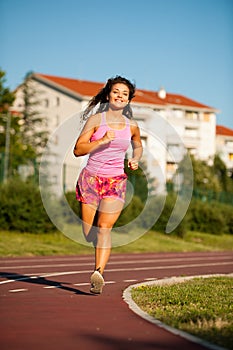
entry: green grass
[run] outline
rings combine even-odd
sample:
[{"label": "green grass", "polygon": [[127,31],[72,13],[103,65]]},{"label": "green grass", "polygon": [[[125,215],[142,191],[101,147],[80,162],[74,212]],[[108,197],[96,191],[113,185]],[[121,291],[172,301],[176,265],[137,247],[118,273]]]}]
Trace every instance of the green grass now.
[{"label": "green grass", "polygon": [[192,280],[181,283],[177,283],[173,285],[166,285],[160,286],[156,285],[150,286],[142,286],[132,289],[132,295],[133,299],[141,309],[157,319],[168,325],[186,332],[228,349],[233,349],[233,312],[232,297],[233,279],[230,277],[212,277],[208,278],[196,278]]},{"label": "green grass", "polygon": [[[93,254],[93,247],[77,243],[59,232],[53,233],[40,234],[0,231],[0,256],[2,257],[50,255],[65,255],[88,254]],[[132,243],[115,248],[111,251],[115,253],[127,252],[131,253],[138,252],[179,252],[204,251],[216,251],[233,250],[233,235],[217,235],[194,232],[187,233],[184,238],[179,238],[173,235],[158,233],[151,231]]]},{"label": "green grass", "polygon": [[0,256],[3,257],[31,256],[61,255],[65,255],[88,254],[93,252],[92,248],[90,247],[80,245],[65,236],[61,232],[41,234],[23,233],[3,231],[0,231]]}]

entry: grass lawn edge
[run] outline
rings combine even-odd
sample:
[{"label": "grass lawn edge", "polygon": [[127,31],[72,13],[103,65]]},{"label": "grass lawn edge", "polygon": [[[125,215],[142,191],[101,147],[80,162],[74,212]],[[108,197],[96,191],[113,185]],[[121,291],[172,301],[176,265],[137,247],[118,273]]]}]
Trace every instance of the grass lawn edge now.
[{"label": "grass lawn edge", "polygon": [[133,300],[131,294],[131,289],[143,286],[160,285],[171,285],[177,283],[181,283],[196,278],[206,278],[227,276],[228,277],[233,277],[233,273],[227,274],[219,274],[197,275],[181,277],[173,277],[143,282],[128,286],[123,292],[122,298],[128,305],[129,309],[147,321],[168,331],[173,334],[178,335],[192,342],[199,344],[212,350],[227,350],[220,346],[214,344],[206,340],[204,340],[198,337],[168,325],[162,322],[141,309]]}]

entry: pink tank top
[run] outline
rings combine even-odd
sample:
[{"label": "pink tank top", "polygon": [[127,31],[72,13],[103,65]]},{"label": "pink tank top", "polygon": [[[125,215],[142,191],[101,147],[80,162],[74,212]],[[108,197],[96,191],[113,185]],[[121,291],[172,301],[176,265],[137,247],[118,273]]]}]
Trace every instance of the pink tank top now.
[{"label": "pink tank top", "polygon": [[106,114],[102,113],[101,123],[99,127],[96,132],[92,135],[91,142],[97,140],[101,139],[108,130],[114,130],[115,134],[115,139],[109,143],[101,146],[95,151],[90,154],[86,167],[89,172],[93,174],[105,177],[111,177],[120,175],[124,174],[124,164],[125,154],[129,146],[131,139],[131,133],[129,121],[127,117],[125,117],[125,127],[119,130],[113,129],[107,125],[106,118]]}]

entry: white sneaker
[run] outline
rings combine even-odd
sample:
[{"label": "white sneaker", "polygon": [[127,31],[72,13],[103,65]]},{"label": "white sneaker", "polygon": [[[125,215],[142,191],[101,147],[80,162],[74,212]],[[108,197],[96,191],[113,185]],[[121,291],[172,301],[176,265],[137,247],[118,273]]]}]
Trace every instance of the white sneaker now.
[{"label": "white sneaker", "polygon": [[105,283],[104,284],[104,279],[102,275],[101,275],[99,271],[94,271],[94,272],[91,276],[91,285],[90,292],[94,293],[95,294],[100,294],[102,293],[102,289]]}]

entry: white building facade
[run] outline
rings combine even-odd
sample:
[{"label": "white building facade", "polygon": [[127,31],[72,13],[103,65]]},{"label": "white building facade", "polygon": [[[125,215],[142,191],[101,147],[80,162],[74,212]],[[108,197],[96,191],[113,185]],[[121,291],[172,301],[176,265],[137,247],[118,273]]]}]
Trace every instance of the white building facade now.
[{"label": "white building facade", "polygon": [[[215,142],[216,124],[216,109],[190,99],[180,95],[166,93],[164,89],[157,92],[137,89],[135,97],[131,103],[134,115],[140,127],[144,150],[143,160],[158,192],[164,192],[167,180],[172,179],[179,163],[187,150],[198,158],[206,160],[214,156],[216,146]],[[38,110],[46,119],[46,123],[50,136],[49,143],[53,153],[48,156],[52,164],[52,181],[57,184],[58,188],[65,190],[74,190],[78,173],[85,162],[85,158],[74,158],[72,150],[76,139],[80,131],[80,114],[90,99],[94,95],[102,88],[105,84],[33,73],[29,79],[33,87],[38,93],[37,97],[40,102]],[[23,108],[23,101],[22,88],[19,86],[16,92],[16,98],[14,104],[14,109],[20,112]]]},{"label": "white building facade", "polygon": [[233,130],[229,128],[225,127],[221,125],[217,125],[216,128],[216,152],[221,158],[225,164],[228,171],[228,175],[232,177],[233,171]]}]

